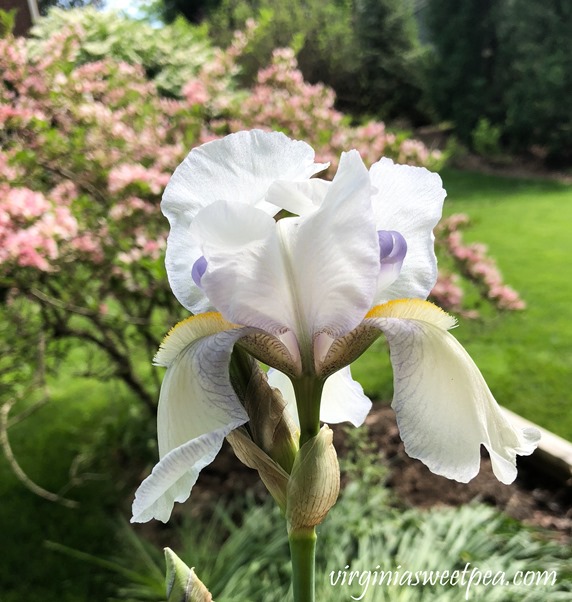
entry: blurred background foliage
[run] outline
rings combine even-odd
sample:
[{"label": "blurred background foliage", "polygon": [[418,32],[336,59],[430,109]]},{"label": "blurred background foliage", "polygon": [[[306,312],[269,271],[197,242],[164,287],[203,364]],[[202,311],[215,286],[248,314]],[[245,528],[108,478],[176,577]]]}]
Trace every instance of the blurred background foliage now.
[{"label": "blurred background foliage", "polygon": [[247,19],[254,17],[261,25],[244,58],[244,77],[251,81],[260,66],[266,64],[274,47],[290,46],[295,47],[301,71],[309,82],[325,82],[336,91],[338,107],[356,116],[368,114],[389,121],[398,119],[416,127],[447,120],[461,141],[474,149],[473,134],[482,118],[500,130],[501,147],[510,153],[539,155],[551,166],[569,166],[572,161],[572,113],[564,100],[572,91],[572,52],[570,46],[570,32],[572,28],[572,4],[561,0],[550,0],[540,3],[530,0],[345,0],[287,0],[277,3],[272,0],[210,0],[203,2],[185,2],[181,0],[158,0],[150,5],[154,14],[168,22],[181,14],[194,23],[207,23],[210,37],[218,44],[228,44],[232,30],[243,28]]},{"label": "blurred background foliage", "polygon": [[[464,144],[475,150],[474,135],[484,119],[498,130],[501,147],[506,152],[539,156],[550,166],[569,166],[572,161],[572,116],[567,103],[562,101],[572,93],[572,56],[569,33],[572,28],[572,5],[562,0],[550,0],[540,3],[530,0],[332,0],[285,0],[279,3],[269,0],[150,0],[139,3],[139,15],[156,22],[173,23],[180,17],[191,23],[204,25],[212,42],[225,48],[230,42],[234,30],[244,29],[247,19],[255,19],[260,27],[240,61],[242,83],[252,83],[259,69],[268,64],[273,50],[280,47],[294,47],[301,71],[309,83],[322,82],[336,90],[338,108],[357,117],[367,115],[387,121],[400,120],[410,126],[434,124],[446,120]],[[43,15],[51,7],[102,6],[102,0],[44,0],[39,4]],[[182,45],[176,44],[175,54],[180,52]]]}]

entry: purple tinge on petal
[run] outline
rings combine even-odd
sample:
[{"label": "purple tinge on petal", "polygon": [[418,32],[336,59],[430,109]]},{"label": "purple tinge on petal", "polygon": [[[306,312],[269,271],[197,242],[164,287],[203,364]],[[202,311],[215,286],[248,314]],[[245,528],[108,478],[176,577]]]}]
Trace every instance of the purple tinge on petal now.
[{"label": "purple tinge on petal", "polygon": [[207,268],[207,262],[206,257],[202,256],[197,259],[193,265],[191,273],[192,278],[195,284],[201,289],[201,280]]},{"label": "purple tinge on petal", "polygon": [[395,282],[400,274],[404,259],[407,252],[407,244],[403,236],[398,231],[391,231],[379,230],[378,237],[380,249],[380,270],[378,280],[378,289],[385,289]]},{"label": "purple tinge on petal", "polygon": [[380,262],[382,266],[385,265],[402,264],[407,251],[407,244],[405,239],[398,231],[389,231],[381,230],[377,232],[380,246]]}]

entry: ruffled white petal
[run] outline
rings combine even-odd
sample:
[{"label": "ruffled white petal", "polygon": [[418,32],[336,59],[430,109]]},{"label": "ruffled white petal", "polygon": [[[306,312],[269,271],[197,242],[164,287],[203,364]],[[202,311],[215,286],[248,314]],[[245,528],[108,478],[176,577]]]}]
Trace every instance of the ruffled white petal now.
[{"label": "ruffled white petal", "polygon": [[517,430],[506,420],[478,368],[458,341],[446,331],[455,323],[443,311],[427,302],[413,300],[391,302],[370,312],[365,322],[382,330],[389,343],[394,374],[394,394],[393,405],[406,452],[426,464],[432,472],[462,482],[467,482],[478,473],[480,465],[480,446],[484,445],[490,453],[494,475],[503,483],[509,484],[516,478],[516,455],[529,455],[535,448],[540,434],[534,429]]},{"label": "ruffled white petal", "polygon": [[[325,423],[334,424],[345,422],[349,422],[357,427],[364,423],[373,403],[364,393],[360,384],[352,378],[350,367],[348,366],[333,374],[327,379],[323,389],[320,410],[320,420]],[[285,375],[277,370],[271,369],[268,373],[268,381],[271,386],[278,388],[287,404],[287,411],[299,427],[299,422],[294,391],[291,380]]]},{"label": "ruffled white petal", "polygon": [[227,433],[248,421],[248,416],[236,395],[230,381],[229,366],[232,349],[237,340],[253,331],[245,328],[222,330],[227,324],[216,313],[205,316],[197,316],[183,322],[173,330],[163,344],[155,362],[169,365],[161,389],[158,410],[158,437],[160,461],[138,490],[133,506],[133,521],[141,522],[154,517],[164,521],[168,519],[174,502],[187,499],[201,469],[213,460]]},{"label": "ruffled white petal", "polygon": [[316,178],[301,182],[285,181],[279,181],[271,185],[268,191],[267,198],[275,205],[293,214],[301,216],[311,213],[319,207],[324,199],[332,182]]},{"label": "ruffled white petal", "polygon": [[190,235],[189,230],[194,216],[189,213],[183,212],[169,219],[171,226],[168,238],[165,262],[169,283],[175,297],[186,309],[196,314],[214,309],[201,288],[196,285],[192,278],[192,269],[195,263],[202,255],[200,248]]},{"label": "ruffled white petal", "polygon": [[191,273],[193,264],[200,256],[199,249],[189,236],[188,229],[194,218],[201,209],[220,199],[260,208],[273,216],[280,208],[269,204],[265,199],[268,188],[275,180],[304,180],[324,169],[325,165],[314,163],[314,150],[304,142],[292,140],[280,133],[255,130],[236,133],[193,149],[175,171],[164,192],[161,207],[171,226],[167,247],[166,264],[170,284],[175,296],[186,308],[195,313],[204,312],[210,305],[203,292],[192,282]]},{"label": "ruffled white petal", "polygon": [[277,180],[304,180],[324,169],[326,165],[314,163],[314,151],[307,143],[290,139],[282,133],[253,130],[235,133],[193,149],[175,171],[163,194],[162,209],[169,220],[182,212],[196,215],[200,209],[218,200],[228,200],[253,206],[264,205],[268,187]]},{"label": "ruffled white petal", "polygon": [[304,217],[280,220],[277,225],[284,251],[286,270],[299,320],[296,333],[301,336],[304,331],[306,336],[326,332],[333,337],[342,336],[358,324],[371,306],[379,267],[379,244],[374,222],[370,198],[371,189],[368,173],[356,150],[342,155],[338,171],[321,204],[317,210]]},{"label": "ruffled white petal", "polygon": [[[335,180],[328,186],[319,189],[327,192],[318,208],[299,217],[281,219],[277,224],[267,215],[257,209],[219,201],[200,211],[191,228],[191,235],[200,245],[208,265],[201,281],[201,286],[213,305],[229,320],[280,335],[287,330],[294,332],[301,347],[311,348],[313,335],[324,331],[335,337],[344,334],[357,325],[371,306],[379,267],[379,244],[371,210],[369,175],[357,152],[343,154]],[[319,198],[318,187],[311,188],[316,195],[307,201],[314,205]],[[299,186],[297,194],[303,196],[305,186]]]},{"label": "ruffled white petal", "polygon": [[132,517],[131,522],[146,522],[154,518],[166,523],[169,519],[175,502],[181,503],[187,500],[201,470],[213,461],[220,449],[226,435],[240,424],[235,426],[231,425],[196,438],[173,450],[163,458],[154,468],[150,476],[145,479],[138,489],[132,508]]},{"label": "ruffled white petal", "polygon": [[348,422],[357,427],[362,425],[372,406],[371,400],[364,394],[362,386],[352,378],[350,367],[348,366],[335,373],[327,379],[324,386],[320,416],[321,421],[330,424]]},{"label": "ruffled white petal", "polygon": [[398,231],[407,241],[407,252],[398,278],[388,288],[381,275],[374,303],[381,303],[387,300],[405,298],[426,298],[433,287],[437,276],[437,265],[434,249],[433,229],[441,217],[443,202],[446,195],[439,175],[424,168],[395,164],[389,159],[385,158],[371,166],[370,173],[372,184],[375,189],[372,199],[377,230]]},{"label": "ruffled white petal", "polygon": [[273,218],[258,209],[220,200],[199,212],[191,228],[191,232],[200,245],[207,262],[207,268],[201,280],[201,286],[212,303],[226,318],[240,324],[259,328],[273,334],[280,334],[295,327],[296,311],[292,301],[290,286],[284,266],[283,254],[277,234],[276,223]]},{"label": "ruffled white petal", "polygon": [[225,331],[198,339],[187,346],[177,357],[168,368],[163,381],[159,400],[157,422],[159,453],[161,458],[174,449],[195,438],[232,424],[234,427],[247,421],[248,417],[230,382],[229,367],[232,348],[237,340],[249,333],[251,329],[242,328],[229,331]]}]

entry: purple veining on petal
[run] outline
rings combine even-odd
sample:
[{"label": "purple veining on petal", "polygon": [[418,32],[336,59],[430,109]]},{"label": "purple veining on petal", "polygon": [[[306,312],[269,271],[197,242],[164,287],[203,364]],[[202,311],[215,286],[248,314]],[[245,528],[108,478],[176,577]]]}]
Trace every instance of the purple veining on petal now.
[{"label": "purple veining on petal", "polygon": [[380,246],[380,262],[382,265],[393,264],[402,264],[407,251],[407,244],[405,239],[398,231],[389,231],[381,230],[377,232]]},{"label": "purple veining on petal", "polygon": [[207,262],[206,257],[202,256],[197,259],[193,265],[191,273],[192,278],[195,284],[201,289],[201,280],[207,268]]}]

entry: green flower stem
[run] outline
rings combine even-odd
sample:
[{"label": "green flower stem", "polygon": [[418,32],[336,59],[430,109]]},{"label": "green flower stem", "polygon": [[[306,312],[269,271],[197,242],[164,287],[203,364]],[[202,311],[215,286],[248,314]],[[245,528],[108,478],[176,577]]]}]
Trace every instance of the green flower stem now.
[{"label": "green flower stem", "polygon": [[290,531],[289,539],[292,568],[292,579],[294,602],[315,602],[315,563],[316,533],[314,528]]},{"label": "green flower stem", "polygon": [[298,413],[300,424],[300,448],[309,440],[317,435],[320,429],[320,405],[322,392],[325,381],[314,376],[302,376],[292,380],[293,387],[295,393]]},{"label": "green flower stem", "polygon": [[[292,568],[292,579],[294,602],[315,602],[315,565],[316,535],[315,528],[307,528],[293,529],[289,534],[289,538]],[[320,429],[320,405],[324,381],[314,376],[303,376],[292,380],[295,394],[300,425],[300,447],[319,433]]]}]

